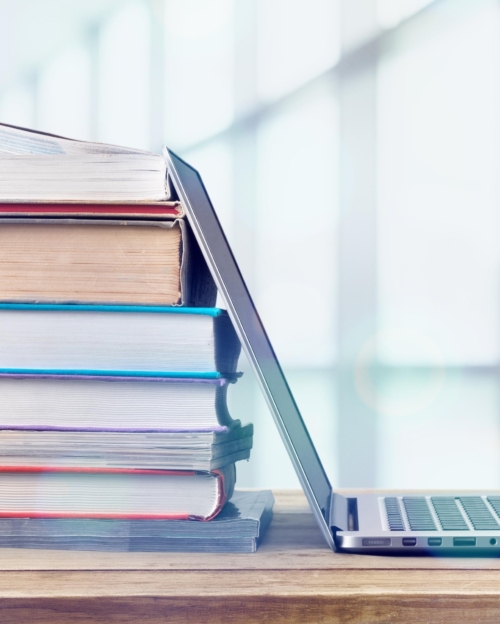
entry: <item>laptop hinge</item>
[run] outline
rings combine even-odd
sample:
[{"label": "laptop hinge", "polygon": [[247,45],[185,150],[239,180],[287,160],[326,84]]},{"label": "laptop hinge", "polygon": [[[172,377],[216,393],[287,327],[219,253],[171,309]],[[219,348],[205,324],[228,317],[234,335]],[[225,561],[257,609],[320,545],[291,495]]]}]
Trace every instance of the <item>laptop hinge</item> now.
[{"label": "laptop hinge", "polygon": [[349,517],[348,498],[339,494],[333,493],[331,499],[330,525],[333,530],[347,531],[349,526]]}]

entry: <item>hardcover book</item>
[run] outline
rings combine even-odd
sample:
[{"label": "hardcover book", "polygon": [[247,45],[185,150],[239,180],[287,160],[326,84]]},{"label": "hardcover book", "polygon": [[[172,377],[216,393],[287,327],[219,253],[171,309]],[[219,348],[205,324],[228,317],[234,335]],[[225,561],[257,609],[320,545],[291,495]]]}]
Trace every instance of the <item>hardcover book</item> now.
[{"label": "hardcover book", "polygon": [[186,222],[181,219],[166,221],[131,221],[79,219],[18,219],[0,218],[0,301],[60,303],[84,303],[213,306],[216,300],[216,287]]},{"label": "hardcover book", "polygon": [[84,203],[52,202],[0,202],[0,217],[38,217],[49,218],[53,217],[86,218],[96,219],[103,218],[146,219],[175,219],[184,215],[182,205],[177,201],[121,203],[117,202],[107,202],[99,203],[97,201]]},{"label": "hardcover book", "polygon": [[0,518],[73,518],[157,520],[163,519],[190,520],[208,520],[217,515],[234,490],[235,476],[234,463],[217,470],[207,473],[191,471],[149,470],[134,469],[73,467],[0,466]]},{"label": "hardcover book", "polygon": [[228,411],[226,398],[229,382],[226,378],[209,379],[195,377],[193,372],[189,378],[170,377],[62,374],[34,374],[1,372],[0,380],[0,429],[82,431],[105,431],[147,433],[161,432],[168,433],[187,433],[191,431],[226,432],[235,424]]},{"label": "hardcover book", "polygon": [[0,373],[49,373],[95,375],[100,376],[214,378],[235,376],[240,349],[240,344],[227,313],[217,308],[200,308],[143,306],[19,304],[5,303],[0,305]]}]

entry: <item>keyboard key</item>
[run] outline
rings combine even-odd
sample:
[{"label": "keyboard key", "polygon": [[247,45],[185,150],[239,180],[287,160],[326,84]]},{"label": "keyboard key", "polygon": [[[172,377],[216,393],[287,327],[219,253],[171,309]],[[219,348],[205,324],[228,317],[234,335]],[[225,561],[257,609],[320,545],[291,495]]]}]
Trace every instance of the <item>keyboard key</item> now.
[{"label": "keyboard key", "polygon": [[491,513],[483,499],[479,496],[466,496],[459,499],[471,523],[476,530],[500,530],[500,526]]},{"label": "keyboard key", "polygon": [[443,530],[469,530],[469,527],[463,517],[454,497],[432,497],[431,499],[433,506]]},{"label": "keyboard key", "polygon": [[411,530],[420,531],[430,531],[437,530],[434,520],[430,511],[425,497],[404,497],[403,502],[410,527]]},{"label": "keyboard key", "polygon": [[494,510],[496,514],[500,517],[500,496],[490,496],[486,498]]},{"label": "keyboard key", "polygon": [[405,527],[398,499],[395,497],[385,497],[385,505],[387,518],[390,531],[404,531]]}]

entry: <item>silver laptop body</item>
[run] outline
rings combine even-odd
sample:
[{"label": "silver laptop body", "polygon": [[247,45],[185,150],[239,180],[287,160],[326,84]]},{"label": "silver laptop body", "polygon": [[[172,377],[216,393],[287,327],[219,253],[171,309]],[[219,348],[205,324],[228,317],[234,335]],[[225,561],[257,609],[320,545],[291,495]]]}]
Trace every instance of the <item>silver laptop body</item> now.
[{"label": "silver laptop body", "polygon": [[169,150],[165,150],[168,172],[190,224],[226,306],[247,357],[253,368],[297,474],[325,540],[332,549],[347,552],[389,554],[394,553],[413,554],[430,553],[436,555],[455,554],[500,555],[500,496],[482,492],[472,494],[406,495],[397,493],[386,496],[371,494],[346,497],[333,491],[241,274],[198,172]]}]

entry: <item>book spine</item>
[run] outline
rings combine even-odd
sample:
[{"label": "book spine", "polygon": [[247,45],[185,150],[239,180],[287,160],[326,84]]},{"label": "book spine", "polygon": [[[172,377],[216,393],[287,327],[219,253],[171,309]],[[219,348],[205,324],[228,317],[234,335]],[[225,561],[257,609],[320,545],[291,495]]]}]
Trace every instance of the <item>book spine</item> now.
[{"label": "book spine", "polygon": [[218,515],[224,506],[230,495],[228,489],[229,482],[226,479],[227,474],[225,468],[211,471],[211,474],[217,477],[217,500],[216,505],[210,515],[206,517],[192,515],[188,516],[188,520],[194,520],[206,522],[211,520]]}]

